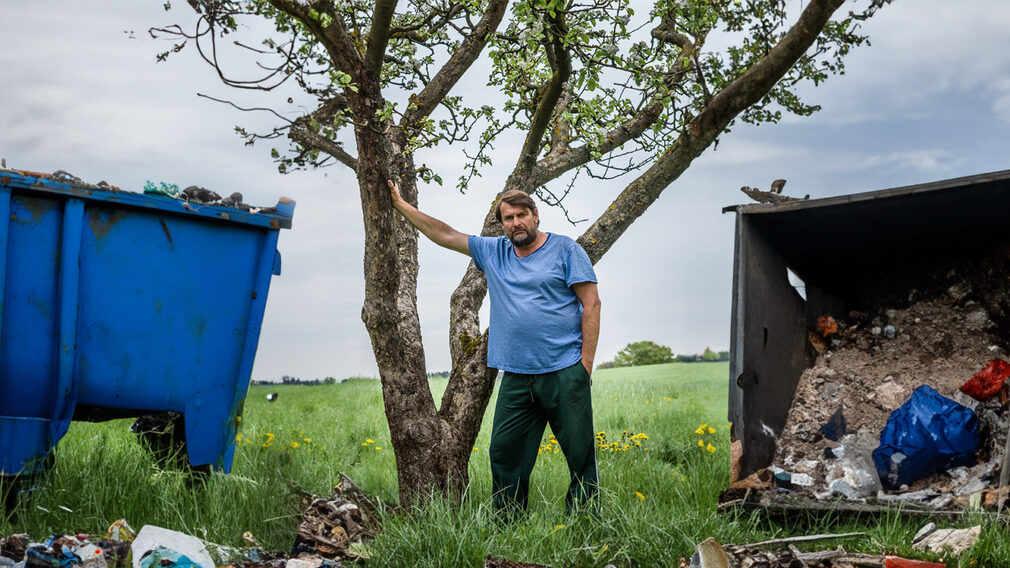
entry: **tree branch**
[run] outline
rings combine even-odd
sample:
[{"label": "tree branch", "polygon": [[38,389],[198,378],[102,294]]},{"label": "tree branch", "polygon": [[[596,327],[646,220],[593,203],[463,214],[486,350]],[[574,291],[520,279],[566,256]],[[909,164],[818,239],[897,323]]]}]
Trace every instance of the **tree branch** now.
[{"label": "tree branch", "polygon": [[[655,100],[625,121],[605,134],[599,147],[595,149],[600,156],[605,155],[629,141],[637,138],[661,118],[664,107],[661,96],[656,92]],[[566,147],[565,151],[555,154],[554,149],[537,164],[534,178],[537,185],[543,185],[571,170],[589,163],[593,158],[593,149],[587,144],[574,148]],[[697,51],[707,38],[703,36],[694,42],[681,35],[675,43],[682,48],[674,68],[664,82],[664,88],[668,91],[673,91],[683,80],[693,63],[699,74],[701,73],[696,56]],[[663,22],[652,31],[654,37],[660,32],[674,32],[672,19],[664,17]]]},{"label": "tree branch", "polygon": [[513,174],[520,171],[527,172],[533,169],[542,145],[542,141],[561,96],[565,83],[571,75],[571,59],[567,47],[562,44],[567,31],[563,11],[556,11],[554,17],[546,15],[548,27],[552,39],[546,49],[549,62],[554,72],[537,107]]},{"label": "tree branch", "polygon": [[438,105],[475,61],[486,45],[487,40],[497,28],[503,17],[509,0],[491,0],[482,18],[461,43],[443,67],[438,71],[421,92],[411,98],[411,102],[400,124],[406,128],[431,114]]},{"label": "tree branch", "polygon": [[396,5],[396,0],[377,0],[375,4],[366,50],[364,61],[366,69],[376,76],[380,73],[383,59],[390,36],[390,28]]},{"label": "tree branch", "polygon": [[316,133],[309,126],[307,117],[301,117],[294,122],[289,132],[289,137],[294,141],[306,147],[315,148],[332,156],[356,173],[358,170],[358,161],[343,149],[342,145]]},{"label": "tree branch", "polygon": [[[277,9],[302,22],[320,42],[326,50],[335,68],[349,74],[355,81],[360,80],[361,66],[362,62],[356,45],[346,32],[342,15],[337,12],[332,2],[324,0],[314,0],[308,4],[302,4],[296,0],[268,0],[270,4]],[[309,14],[313,11],[325,14],[331,19],[325,27],[318,17],[314,18]]]},{"label": "tree branch", "polygon": [[795,63],[815,41],[835,10],[843,4],[844,0],[811,0],[796,24],[768,54],[712,98],[674,143],[649,169],[627,186],[608,209],[577,240],[586,250],[592,262],[597,262],[635,220],[640,217],[670,183],[677,179],[729,124],[737,115],[760,100]]}]

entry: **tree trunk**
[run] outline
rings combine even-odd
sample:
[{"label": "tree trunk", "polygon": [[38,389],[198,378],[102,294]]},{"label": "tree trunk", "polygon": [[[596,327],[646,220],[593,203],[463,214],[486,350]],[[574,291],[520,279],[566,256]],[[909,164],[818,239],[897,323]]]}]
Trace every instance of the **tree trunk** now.
[{"label": "tree trunk", "polygon": [[[382,384],[384,406],[396,459],[400,502],[407,506],[431,491],[446,493],[459,491],[459,470],[465,471],[471,446],[464,444],[452,427],[438,416],[428,382],[416,304],[417,260],[417,231],[393,212],[386,179],[401,179],[403,196],[416,204],[416,189],[413,163],[410,156],[405,156],[391,136],[383,134],[384,124],[369,124],[356,129],[359,188],[365,232],[365,253],[364,257],[365,299],[361,316],[370,337]],[[372,95],[361,96],[362,106],[354,111],[357,116],[374,117],[382,102],[377,87]]]}]

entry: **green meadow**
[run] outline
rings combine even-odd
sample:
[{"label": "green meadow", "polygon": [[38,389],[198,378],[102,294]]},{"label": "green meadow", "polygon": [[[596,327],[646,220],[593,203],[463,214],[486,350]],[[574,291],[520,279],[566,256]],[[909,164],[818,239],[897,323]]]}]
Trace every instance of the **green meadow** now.
[{"label": "green meadow", "polygon": [[[490,509],[490,477],[487,449],[493,408],[489,408],[470,461],[471,485],[460,503],[436,498],[411,511],[397,508],[396,466],[382,409],[380,384],[373,379],[352,379],[326,386],[252,386],[248,396],[232,472],[195,480],[185,473],[159,467],[129,431],[129,420],[96,424],[74,423],[58,449],[54,465],[19,506],[0,517],[0,535],[25,532],[37,539],[60,533],[103,533],[113,521],[124,518],[135,528],[153,524],[185,532],[222,545],[243,546],[242,534],[249,530],[270,552],[290,551],[301,512],[300,490],[327,496],[342,473],[352,478],[381,508],[382,531],[362,547],[369,566],[481,566],[485,557],[563,566],[674,566],[706,537],[737,544],[793,535],[863,531],[867,536],[812,544],[810,548],[843,546],[848,550],[937,560],[910,549],[909,542],[923,521],[894,513],[856,523],[830,517],[806,517],[772,521],[754,512],[717,512],[718,493],[729,483],[729,440],[726,399],[728,368],[727,363],[675,363],[662,365],[599,370],[592,377],[601,487],[600,513],[568,516],[563,505],[568,476],[564,458],[545,432],[541,454],[533,474],[529,512],[515,523],[500,525]],[[982,522],[984,534],[975,548],[947,566],[1010,566],[1010,533],[1002,519],[980,516],[940,522],[941,526],[965,526]],[[431,387],[437,401],[446,381],[432,380]],[[280,393],[277,402],[266,401],[268,392]]]}]

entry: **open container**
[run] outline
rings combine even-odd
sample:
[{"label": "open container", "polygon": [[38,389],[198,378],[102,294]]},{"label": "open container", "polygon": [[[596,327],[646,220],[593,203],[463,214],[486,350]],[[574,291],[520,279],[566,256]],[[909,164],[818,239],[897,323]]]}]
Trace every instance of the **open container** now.
[{"label": "open container", "polygon": [[0,475],[9,476],[38,473],[73,419],[100,420],[169,411],[183,413],[189,462],[230,471],[237,425],[249,383],[271,277],[280,274],[280,256],[276,249],[279,229],[290,228],[295,202],[283,197],[274,209],[254,212],[65,181],[42,174],[0,170]]},{"label": "open container", "polygon": [[[771,465],[801,377],[819,355],[808,338],[821,315],[843,315],[882,303],[878,295],[901,290],[901,282],[915,286],[915,276],[959,264],[966,258],[1010,259],[1010,170],[918,185],[822,199],[789,201],[781,204],[754,204],[726,208],[736,212],[729,394],[729,416],[734,452],[733,483]],[[976,289],[991,285],[985,301],[1000,351],[1007,350],[1010,336],[1010,300],[1007,264],[997,259],[996,265],[974,270],[991,281],[976,281]],[[965,380],[979,369],[965,369]]]}]

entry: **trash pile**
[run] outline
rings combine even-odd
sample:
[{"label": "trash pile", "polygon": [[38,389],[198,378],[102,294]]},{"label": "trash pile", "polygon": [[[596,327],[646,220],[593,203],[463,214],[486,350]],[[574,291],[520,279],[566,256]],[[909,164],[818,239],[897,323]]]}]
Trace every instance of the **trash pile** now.
[{"label": "trash pile", "polygon": [[[243,195],[239,192],[234,192],[226,198],[209,189],[193,185],[180,190],[177,184],[162,182],[156,184],[148,179],[143,189],[143,193],[163,196],[182,201],[186,204],[190,204],[227,207],[251,213],[276,214],[276,207],[259,207],[251,206],[243,202]],[[95,184],[89,183],[71,173],[60,169],[50,174],[46,173],[4,168],[0,166],[0,171],[5,171],[29,177],[47,179],[85,189],[119,192],[126,191],[103,180]]]},{"label": "trash pile", "polygon": [[124,519],[112,524],[104,535],[53,535],[43,542],[32,542],[28,535],[18,534],[0,538],[0,568],[343,568],[341,561],[368,558],[361,545],[376,534],[379,528],[373,505],[350,479],[345,476],[328,499],[305,499],[311,502],[304,512],[291,555],[277,555],[266,553],[248,530],[243,537],[249,548],[236,548],[217,545],[183,533],[147,524],[136,533]]},{"label": "trash pile", "polygon": [[[795,545],[829,539],[848,539],[865,535],[865,533],[812,535],[778,539],[743,545],[721,545],[712,537],[698,544],[691,558],[682,558],[678,568],[942,568],[946,568],[947,564],[906,558],[890,555],[880,555],[850,552],[839,546],[831,550],[813,551],[802,551]],[[927,551],[940,555],[959,555],[973,545],[980,536],[981,525],[963,529],[937,529],[934,523],[929,523],[913,538],[912,547],[917,550]]]},{"label": "trash pile", "polygon": [[814,362],[801,376],[785,426],[776,441],[776,453],[771,466],[733,484],[722,501],[739,497],[741,490],[762,490],[766,502],[785,496],[820,501],[850,501],[879,505],[899,503],[929,510],[961,509],[967,507],[1001,507],[1007,498],[1004,462],[1010,427],[1006,381],[1010,373],[1006,349],[1010,335],[1010,287],[998,284],[1010,276],[1010,251],[1003,250],[986,257],[964,261],[906,280],[917,286],[881,284],[875,305],[863,311],[820,315],[808,335]]}]

